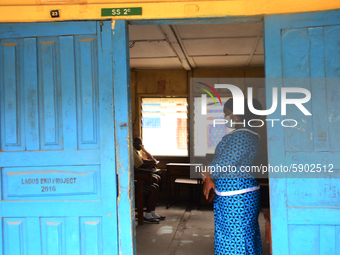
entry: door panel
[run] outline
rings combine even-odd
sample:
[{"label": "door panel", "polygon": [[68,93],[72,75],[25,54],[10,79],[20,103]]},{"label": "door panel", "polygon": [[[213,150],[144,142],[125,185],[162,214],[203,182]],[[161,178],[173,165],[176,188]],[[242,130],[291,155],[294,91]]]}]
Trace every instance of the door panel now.
[{"label": "door panel", "polygon": [[[274,166],[281,165],[291,166],[291,164],[322,164],[322,172],[312,175],[310,171],[293,179],[290,174],[281,175],[279,179],[271,173],[270,178],[270,195],[273,254],[309,254],[340,254],[340,231],[340,222],[337,215],[340,215],[340,188],[339,184],[340,170],[339,134],[340,124],[338,120],[340,105],[339,94],[340,62],[339,48],[340,34],[340,10],[333,11],[287,15],[274,15],[265,17],[265,36],[266,78],[279,78],[267,80],[267,105],[271,105],[271,95],[272,87],[300,87],[308,89],[311,93],[311,100],[304,105],[313,116],[306,116],[294,106],[287,107],[287,115],[282,117],[280,107],[268,118],[277,119],[296,119],[299,124],[294,128],[268,127],[268,144],[269,164]],[[333,165],[332,171],[329,171],[329,164]],[[327,170],[324,172],[324,164]]]},{"label": "door panel", "polygon": [[[92,36],[75,36],[75,55],[78,60],[76,67],[77,78],[76,76],[77,98],[78,122],[78,143],[79,149],[95,149],[99,148],[98,133],[99,130],[96,128],[98,120],[98,113],[97,108],[98,104],[97,77],[97,59],[97,45],[96,38]],[[93,83],[89,83],[88,81],[93,81]]]},{"label": "door panel", "polygon": [[340,50],[339,46],[340,40],[340,25],[336,26],[330,26],[324,28],[325,59],[325,72],[327,78],[336,78],[330,80],[327,84],[327,103],[329,123],[328,129],[329,133],[330,141],[330,150],[335,151],[340,151],[340,143],[338,142],[340,138],[340,111],[339,107],[340,93],[339,83],[340,73]]},{"label": "door panel", "polygon": [[118,254],[117,211],[117,200],[114,122],[112,36],[111,21],[103,22],[64,22],[28,24],[0,24],[1,146],[0,160],[1,174],[1,210],[4,254],[16,255],[59,254],[75,255],[79,254]]},{"label": "door panel", "polygon": [[59,38],[55,37],[43,37],[37,39],[38,59],[38,85],[39,111],[40,143],[40,150],[59,150],[63,148],[62,135],[62,106],[58,99],[61,98],[60,79],[60,72],[58,67],[61,65],[60,60],[60,55],[55,53],[60,52]]},{"label": "door panel", "polygon": [[[1,84],[3,98],[1,106],[1,149],[5,151],[21,151],[25,149],[25,144],[23,122],[24,115],[23,110],[24,108],[22,104],[23,100],[23,93],[22,89],[23,85],[22,64],[22,58],[23,44],[22,40],[15,39],[13,40],[2,40],[1,45],[2,58],[1,69],[3,70],[1,75],[2,79]],[[3,85],[7,83],[7,87]]]}]

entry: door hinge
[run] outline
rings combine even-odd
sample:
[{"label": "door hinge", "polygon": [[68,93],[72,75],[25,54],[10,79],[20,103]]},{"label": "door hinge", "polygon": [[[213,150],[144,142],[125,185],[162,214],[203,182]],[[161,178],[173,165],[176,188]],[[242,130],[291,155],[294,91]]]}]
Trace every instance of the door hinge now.
[{"label": "door hinge", "polygon": [[117,193],[117,199],[119,196],[119,176],[116,172],[116,193],[117,191],[116,195]]},{"label": "door hinge", "polygon": [[104,24],[101,20],[100,22],[100,32],[102,32],[102,28]]}]

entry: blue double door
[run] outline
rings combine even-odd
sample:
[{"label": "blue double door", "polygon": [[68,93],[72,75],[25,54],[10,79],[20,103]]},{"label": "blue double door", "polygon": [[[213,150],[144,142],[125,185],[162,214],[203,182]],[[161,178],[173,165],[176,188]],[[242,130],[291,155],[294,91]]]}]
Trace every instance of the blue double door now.
[{"label": "blue double door", "polygon": [[[118,173],[117,164],[123,167],[125,172],[129,173],[129,146],[126,138],[129,134],[128,125],[123,125],[120,129],[115,131],[115,124],[128,120],[129,113],[126,102],[128,101],[128,65],[119,66],[124,75],[118,74],[114,77],[115,62],[126,61],[128,55],[114,51],[118,44],[126,45],[126,22],[117,24],[121,38],[117,39],[113,36],[111,21],[93,22],[69,22],[22,24],[0,24],[0,100],[1,129],[0,150],[1,184],[0,221],[2,237],[0,244],[1,255],[38,255],[117,254],[125,249],[127,254],[131,252],[132,247],[125,248],[124,242],[132,243],[132,234],[131,213],[121,217],[126,225],[118,223],[117,203],[118,191]],[[120,196],[121,202],[130,201],[131,192],[127,190]],[[124,241],[118,234],[118,227],[123,228]],[[114,79],[121,88],[114,92]],[[130,212],[131,204],[126,204],[126,210]]]},{"label": "blue double door", "polygon": [[[127,25],[125,21],[90,21],[86,22],[63,22],[24,24],[0,24],[0,154],[1,182],[0,223],[1,233],[0,252],[7,255],[25,255],[54,254],[79,255],[134,254],[133,204],[131,162],[131,121]],[[301,86],[311,91],[312,99],[305,105],[313,116],[302,116],[298,110],[288,108],[286,118],[299,120],[299,128],[289,129],[278,126],[268,129],[268,156],[270,165],[310,164],[333,165],[333,172],[323,172],[316,178],[270,178],[270,190],[273,255],[340,254],[340,209],[339,205],[340,131],[340,91],[338,83],[340,64],[340,11],[336,11],[286,15],[270,15],[265,17],[265,52],[266,78],[276,78],[267,84],[267,105],[271,105],[271,87]],[[272,118],[283,119],[279,106]],[[294,78],[288,83],[281,78]],[[299,82],[300,77],[305,79],[303,83]],[[325,82],[324,78],[334,78]]]},{"label": "blue double door", "polygon": [[[278,166],[282,165],[292,169],[296,168],[297,173],[270,174],[270,200],[273,255],[331,255],[340,254],[340,124],[340,19],[340,9],[332,11],[284,15],[274,15],[265,17],[265,65],[267,84],[267,106],[271,106],[272,87],[278,87],[278,91],[286,87],[301,87],[310,91],[312,99],[304,105],[312,115],[307,117],[295,106],[287,106],[287,115],[282,117],[280,103],[277,111],[269,118],[274,119],[295,119],[298,125],[294,128],[284,128],[279,125],[268,127],[268,153],[269,165]],[[287,97],[292,98],[293,94]]]}]

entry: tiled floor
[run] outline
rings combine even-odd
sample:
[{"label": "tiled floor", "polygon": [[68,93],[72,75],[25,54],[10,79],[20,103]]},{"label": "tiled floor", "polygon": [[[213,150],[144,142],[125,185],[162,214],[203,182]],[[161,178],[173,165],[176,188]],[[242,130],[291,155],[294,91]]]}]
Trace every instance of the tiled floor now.
[{"label": "tiled floor", "polygon": [[[204,207],[199,210],[187,208],[184,206],[173,206],[166,210],[164,206],[158,206],[156,212],[167,217],[166,219],[158,224],[146,224],[136,227],[137,247],[137,255],[158,255],[183,254],[188,255],[195,254],[214,255],[214,223],[212,207]],[[265,243],[265,221],[262,212],[259,217],[259,221],[261,232],[263,252],[263,255],[269,255],[269,245]]]}]

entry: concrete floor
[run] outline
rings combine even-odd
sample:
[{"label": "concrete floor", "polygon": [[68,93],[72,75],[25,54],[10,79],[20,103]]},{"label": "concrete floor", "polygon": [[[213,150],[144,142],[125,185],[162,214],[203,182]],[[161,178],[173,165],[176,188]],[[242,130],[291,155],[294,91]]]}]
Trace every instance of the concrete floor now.
[{"label": "concrete floor", "polygon": [[[166,216],[166,220],[160,222],[160,224],[145,224],[141,226],[136,226],[137,250],[137,255],[178,255],[183,254],[188,255],[195,254],[214,255],[214,222],[212,206],[202,207],[200,211],[195,208],[191,209],[184,206],[171,206],[168,210],[163,206],[158,206],[156,212],[162,215]],[[263,255],[269,255],[269,246],[265,241],[265,221],[262,212],[259,217],[259,221],[261,233],[263,251]]]}]

